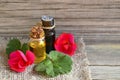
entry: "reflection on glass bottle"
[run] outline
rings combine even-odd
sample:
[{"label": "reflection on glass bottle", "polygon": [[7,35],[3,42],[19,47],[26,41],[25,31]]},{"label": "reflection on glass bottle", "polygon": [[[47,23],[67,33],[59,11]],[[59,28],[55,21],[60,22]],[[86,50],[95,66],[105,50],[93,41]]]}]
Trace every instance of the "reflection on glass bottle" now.
[{"label": "reflection on glass bottle", "polygon": [[43,29],[41,28],[43,27],[38,26],[34,26],[31,31],[30,36],[30,40],[28,44],[30,49],[35,55],[36,59],[35,57],[35,63],[38,63],[42,61],[46,58],[46,48],[45,39],[43,38],[45,38]]},{"label": "reflection on glass bottle", "polygon": [[42,26],[45,33],[46,49],[47,54],[48,53],[52,50],[54,50],[55,34],[55,27],[54,18],[50,16],[42,16],[41,20],[42,22]]}]

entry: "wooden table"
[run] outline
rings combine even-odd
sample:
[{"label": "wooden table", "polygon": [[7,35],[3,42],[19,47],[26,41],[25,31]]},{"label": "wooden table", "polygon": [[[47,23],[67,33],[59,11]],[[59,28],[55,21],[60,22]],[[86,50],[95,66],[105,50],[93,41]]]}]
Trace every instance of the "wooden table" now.
[{"label": "wooden table", "polygon": [[93,79],[96,80],[120,80],[120,76],[119,78],[120,72],[120,43],[119,45],[120,39],[120,0],[48,0],[0,0],[0,36],[7,36],[19,34],[19,36],[24,36],[28,35],[30,28],[38,22],[40,21],[40,17],[43,15],[50,15],[54,17],[55,17],[56,23],[57,28],[56,26],[57,35],[65,31],[66,32],[70,32],[74,34],[76,39],[83,37],[84,41],[85,41],[87,46],[86,49],[88,53],[88,57],[90,62],[91,74]]}]

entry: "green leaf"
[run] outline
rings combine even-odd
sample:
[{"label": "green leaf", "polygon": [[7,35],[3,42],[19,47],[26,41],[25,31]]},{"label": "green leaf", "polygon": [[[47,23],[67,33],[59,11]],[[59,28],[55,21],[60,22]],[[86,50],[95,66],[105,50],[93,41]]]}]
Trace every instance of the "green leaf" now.
[{"label": "green leaf", "polygon": [[22,45],[19,39],[16,39],[14,38],[10,40],[7,45],[6,50],[6,52],[9,56],[10,53],[14,51],[19,50],[23,51],[23,53],[26,53],[26,50],[29,50],[29,48],[27,44],[28,43],[25,43]]},{"label": "green leaf", "polygon": [[49,66],[46,67],[46,74],[53,77],[55,74],[53,70],[53,64],[51,63],[50,62]]},{"label": "green leaf", "polygon": [[50,65],[51,63],[51,61],[47,59],[45,59],[45,60],[40,63],[40,64],[35,67],[35,70],[38,71],[46,71],[46,67]]},{"label": "green leaf", "polygon": [[9,41],[7,45],[6,52],[8,55],[12,52],[16,50],[19,50],[21,47],[21,42],[17,39],[13,39]]},{"label": "green leaf", "polygon": [[47,75],[53,77],[54,77],[60,74],[64,74],[70,72],[72,68],[72,62],[73,64],[71,57],[68,56],[56,51],[51,51],[50,54],[48,54],[47,58],[45,58],[47,59],[37,65],[35,68],[35,70],[41,73],[43,72]]},{"label": "green leaf", "polygon": [[29,47],[27,43],[24,43],[22,46],[21,51],[22,49],[23,53],[26,53],[27,50],[29,50]]}]

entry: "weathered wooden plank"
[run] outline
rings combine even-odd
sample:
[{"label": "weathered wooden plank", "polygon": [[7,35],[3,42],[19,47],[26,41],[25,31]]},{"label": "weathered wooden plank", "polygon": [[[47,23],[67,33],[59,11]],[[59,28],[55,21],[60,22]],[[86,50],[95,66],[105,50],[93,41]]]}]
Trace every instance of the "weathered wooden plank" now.
[{"label": "weathered wooden plank", "polygon": [[[4,3],[12,2],[19,3],[20,2],[24,3],[25,2],[42,2],[51,3],[58,2],[62,2],[66,3],[64,2],[70,3],[75,1],[73,0],[69,0],[63,1],[65,0],[58,1],[60,0],[52,0],[49,2],[46,0],[43,1],[43,0],[42,1],[38,0],[33,0],[35,1],[31,0],[19,0],[21,1],[15,0],[1,0],[1,2],[6,2]],[[80,0],[75,0],[78,1]]]},{"label": "weathered wooden plank", "polygon": [[[81,28],[79,29],[86,28],[91,28],[92,29],[97,28],[101,29],[100,28],[104,30],[105,29],[107,28],[108,30],[110,27],[110,31],[112,28],[114,30],[118,28],[120,28],[119,23],[120,25],[119,20],[115,21],[117,20],[113,21],[100,21],[90,20],[86,20],[82,19],[84,20],[80,19],[66,19],[60,20],[62,19],[56,19],[56,23],[59,27],[61,25],[62,26],[71,27],[76,26]],[[32,26],[36,24],[36,23],[40,21],[40,16],[39,19],[32,19],[20,18],[16,18],[12,17],[14,18],[1,18],[0,23],[0,27],[3,28],[1,27],[6,28],[3,26],[9,27],[10,26],[12,28],[11,26],[15,27],[13,26],[18,26],[18,28],[21,24],[21,28],[23,26]]]},{"label": "weathered wooden plank", "polygon": [[[82,34],[78,33],[78,34],[73,31],[74,32],[68,31],[65,32],[69,32],[73,34],[74,34],[74,35],[77,41],[77,38],[81,38],[82,37],[87,45],[93,44],[91,45],[95,44],[99,44],[97,43],[101,44],[106,43],[116,44],[120,43],[120,37],[118,36],[112,35],[114,36],[110,36],[106,35],[108,36],[102,35],[104,36],[99,36],[95,35],[97,36],[93,35],[84,35],[81,33]],[[4,36],[8,37],[8,38],[12,36],[13,37],[24,37],[28,38],[29,37],[29,33],[25,34],[27,33],[25,32],[20,31],[22,32],[16,32],[12,31],[14,32],[4,33],[6,32],[0,33],[0,37],[1,36],[5,37]],[[57,35],[56,36],[60,35],[63,31],[64,33],[64,31],[59,30],[61,31],[57,31]]]},{"label": "weathered wooden plank", "polygon": [[77,9],[69,10],[70,9],[66,10],[62,9],[58,10],[60,9],[56,10],[52,10],[48,9],[50,10],[25,10],[11,11],[0,11],[0,15],[1,13],[0,17],[20,17],[20,16],[24,17],[28,17],[37,18],[41,16],[42,15],[49,15],[53,16],[57,18],[86,18],[84,19],[88,18],[86,19],[91,18],[95,19],[93,18],[97,19],[96,18],[100,19],[98,18],[103,19],[101,18],[106,19],[104,18],[111,19],[116,19],[114,18],[119,19],[120,17],[119,13],[120,11],[118,10],[113,10],[115,9],[111,10],[103,10],[105,9],[98,10],[100,9],[96,10],[95,9],[92,11],[93,10],[89,11],[73,11]]},{"label": "weathered wooden plank", "polygon": [[[96,35],[101,36],[119,36],[120,35],[120,31],[116,29],[120,29],[119,28],[113,29],[113,30],[108,28],[108,29],[103,28],[102,30],[102,28],[98,28],[94,29],[88,28],[86,31],[86,28],[82,28],[82,29],[78,27],[76,27],[74,26],[75,29],[72,28],[74,27],[67,27],[65,28],[61,26],[57,27],[56,26],[56,31],[59,31],[59,33],[62,29],[63,33],[65,31],[70,32],[74,31],[72,32],[76,32],[76,34],[81,33],[83,34],[81,35],[87,35],[87,34],[91,36],[91,35],[95,35],[98,36]],[[2,27],[1,26],[0,32],[8,33],[11,32],[15,31],[16,32],[17,31],[19,33],[21,31],[25,32],[25,30],[27,34],[30,30],[32,26],[28,26],[22,27],[24,26],[20,27],[22,26],[17,27],[13,26],[15,27],[10,28],[12,27],[4,27],[6,28]]]},{"label": "weathered wooden plank", "polygon": [[[119,10],[120,4],[119,6],[120,2],[118,3],[113,3],[115,2],[111,3],[105,3],[99,4],[101,3],[97,4],[92,3],[94,4],[87,3],[89,4],[78,3],[74,4],[64,3],[66,2],[62,3],[49,3],[51,2],[47,3],[46,2],[44,3],[40,1],[40,3],[33,3],[35,4],[31,3],[27,2],[29,3],[7,3],[1,2],[0,6],[0,10],[5,10],[3,11],[8,10],[12,10],[10,11],[19,10],[46,10],[50,9],[54,10],[61,9],[66,9],[67,10],[74,9],[74,11],[79,11],[77,10],[81,11],[79,10],[84,11],[91,11],[92,8],[94,12],[94,9],[100,9],[98,10],[103,9],[107,10],[105,9],[113,10],[111,9],[118,10]],[[15,7],[16,6],[18,7]],[[83,6],[85,7],[82,7]]]},{"label": "weathered wooden plank", "polygon": [[[67,25],[65,26],[69,25],[73,26],[72,25],[78,26],[79,24],[82,28],[82,26],[86,26],[89,27],[87,26],[93,27],[91,26],[95,27],[96,25],[96,29],[98,26],[99,28],[102,27],[103,29],[104,25],[106,29],[106,25],[108,28],[109,26],[115,28],[113,27],[117,28],[115,27],[119,28],[119,26],[118,26],[120,23],[119,24],[119,19],[117,20],[112,20],[114,21],[110,20],[112,21],[107,20],[109,21],[105,20],[105,21],[90,19],[77,19],[73,18],[75,19],[56,19],[56,24],[59,25]],[[26,17],[22,18],[19,17],[15,18],[17,17],[5,18],[0,18],[1,19],[0,22],[0,26],[9,26],[14,25],[12,26],[17,25],[26,25],[31,26],[29,25],[34,25],[41,20],[40,19],[41,16],[39,16],[38,19],[26,18],[28,17],[24,18]]]},{"label": "weathered wooden plank", "polygon": [[120,80],[120,66],[90,66],[92,78],[94,80]]},{"label": "weathered wooden plank", "polygon": [[43,1],[37,0],[1,0],[1,2],[7,2],[5,3],[12,2],[17,2],[15,3],[22,2],[40,2],[52,3],[57,2],[70,3],[78,3],[79,1],[79,3],[92,4],[103,3],[101,4],[110,3],[116,2],[117,3],[120,1],[118,0],[91,0],[93,1],[89,0],[84,0],[86,1],[82,0],[75,0],[77,1],[71,0],[64,0],[66,1],[62,0],[52,0],[49,2],[47,1],[49,0],[41,0]]},{"label": "weathered wooden plank", "polygon": [[106,65],[110,66],[109,65],[111,66],[115,65],[118,66],[119,65],[120,67],[120,44],[97,44],[95,45],[87,45],[87,49],[86,47],[87,51],[89,60],[91,64],[90,65],[98,66],[99,65],[103,66]]},{"label": "weathered wooden plank", "polygon": [[[61,26],[57,26],[56,29],[56,33],[59,34],[62,32],[70,32],[74,34],[76,35],[74,36],[90,36],[87,38],[94,36],[97,38],[102,39],[103,36],[105,40],[106,39],[109,37],[109,38],[112,37],[117,37],[115,38],[110,38],[113,39],[120,38],[119,35],[120,37],[120,33],[119,28],[112,28],[110,29],[109,27],[105,29],[106,28],[94,28],[93,30],[91,26],[91,28],[87,28],[87,30],[85,26],[85,28],[80,28],[75,26],[69,27]],[[14,26],[10,26],[6,27],[1,27],[0,32],[2,34],[10,33],[13,34],[19,33],[28,34],[32,26],[16,26],[18,27]]]},{"label": "weathered wooden plank", "polygon": [[56,29],[58,34],[65,31],[67,32],[71,32],[75,34],[75,36],[83,36],[86,40],[87,41],[97,42],[98,41],[102,42],[102,40],[103,38],[106,43],[107,40],[111,42],[111,41],[115,41],[119,42],[120,29],[119,24],[120,26],[119,20],[120,22],[120,14],[119,16],[120,11],[119,9],[120,5],[120,1],[116,0],[100,0],[102,1],[96,0],[91,0],[93,1],[87,0],[86,1],[80,0],[75,1],[73,0],[65,0],[67,1],[59,0],[53,0],[49,1],[45,0],[44,1],[34,0],[19,0],[21,1],[15,0],[1,0],[0,9],[0,28],[1,28],[0,32],[3,36],[3,33],[7,34],[8,33],[14,34],[15,33],[20,33],[27,34],[30,29],[30,27],[34,25],[35,23],[39,21],[41,16],[44,15],[50,15],[55,17],[57,26]]},{"label": "weathered wooden plank", "polygon": [[[69,9],[67,10],[72,9],[74,9],[82,6],[78,4],[76,5],[72,4],[68,4],[56,3],[57,4],[53,3],[54,4],[48,3],[46,6],[46,3],[33,3],[35,4],[31,3],[2,3],[1,2],[0,7],[1,5],[0,10],[5,11],[6,10],[10,11],[19,10],[50,10],[48,9],[52,10],[65,9]],[[15,7],[16,6],[18,7]]]}]

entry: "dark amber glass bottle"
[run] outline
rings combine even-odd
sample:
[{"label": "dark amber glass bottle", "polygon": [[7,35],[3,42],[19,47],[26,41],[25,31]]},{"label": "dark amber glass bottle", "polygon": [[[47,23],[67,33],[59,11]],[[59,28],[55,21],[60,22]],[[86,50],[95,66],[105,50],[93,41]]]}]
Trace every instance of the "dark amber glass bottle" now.
[{"label": "dark amber glass bottle", "polygon": [[46,49],[47,54],[48,53],[52,50],[54,50],[55,34],[55,27],[54,18],[50,16],[42,16],[41,20],[42,22],[43,29],[45,33]]}]

